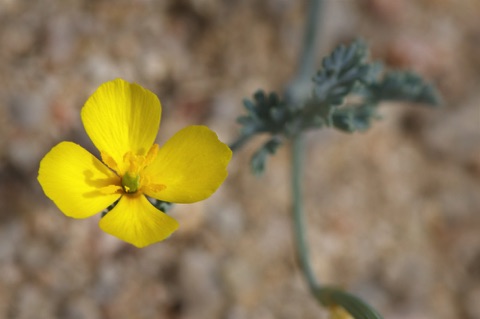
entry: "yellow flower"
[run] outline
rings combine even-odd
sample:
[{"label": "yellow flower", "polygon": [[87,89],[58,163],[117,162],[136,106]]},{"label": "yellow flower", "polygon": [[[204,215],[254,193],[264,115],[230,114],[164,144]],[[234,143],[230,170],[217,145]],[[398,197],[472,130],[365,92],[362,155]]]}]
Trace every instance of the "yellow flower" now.
[{"label": "yellow flower", "polygon": [[39,170],[38,179],[45,193],[65,215],[75,218],[87,218],[100,212],[118,200],[117,205],[100,220],[99,225],[102,230],[138,247],[143,247],[165,239],[179,227],[176,220],[155,208],[145,196],[172,203],[191,203],[203,200],[212,195],[225,179],[227,175],[226,168],[231,158],[232,152],[225,144],[219,141],[216,134],[205,126],[189,126],[179,131],[161,147],[154,143],[159,127],[161,115],[161,105],[156,95],[136,84],[132,84],[120,79],[102,84],[87,101],[81,112],[82,121],[88,135],[100,153],[101,161],[77,144],[70,142],[61,142],[50,150],[41,161]]}]

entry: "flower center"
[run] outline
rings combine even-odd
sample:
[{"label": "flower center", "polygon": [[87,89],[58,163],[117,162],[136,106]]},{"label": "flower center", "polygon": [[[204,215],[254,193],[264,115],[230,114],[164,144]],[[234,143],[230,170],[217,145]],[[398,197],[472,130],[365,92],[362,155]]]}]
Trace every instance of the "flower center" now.
[{"label": "flower center", "polygon": [[150,164],[154,160],[157,155],[158,151],[158,145],[154,144],[150,149],[146,155],[136,155],[132,152],[128,152],[125,154],[123,159],[126,170],[122,177],[122,187],[126,193],[132,194],[137,192],[140,188],[142,183],[142,178],[141,174],[144,168]]},{"label": "flower center", "polygon": [[[102,159],[104,163],[118,174],[121,178],[121,186],[116,186],[115,191],[122,191],[127,194],[143,193],[147,191],[158,192],[166,188],[166,186],[161,184],[157,184],[152,181],[150,176],[146,176],[143,172],[145,168],[153,162],[157,155],[159,147],[156,143],[150,149],[146,155],[137,155],[130,151],[123,156],[123,165],[119,166],[115,160],[105,152],[101,152]],[[103,191],[110,193],[113,190],[109,188]]]},{"label": "flower center", "polygon": [[128,172],[126,172],[123,176],[121,181],[122,187],[126,193],[135,193],[140,187],[140,175],[138,174],[133,174],[133,175]]}]

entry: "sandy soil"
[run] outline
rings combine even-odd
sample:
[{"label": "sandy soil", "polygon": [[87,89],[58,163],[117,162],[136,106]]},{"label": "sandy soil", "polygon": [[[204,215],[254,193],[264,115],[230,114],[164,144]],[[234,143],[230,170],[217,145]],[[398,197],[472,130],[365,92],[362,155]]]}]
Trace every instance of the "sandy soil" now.
[{"label": "sandy soil", "polygon": [[[83,129],[78,112],[95,87],[117,76],[139,83],[158,94],[164,107],[159,143],[188,124],[208,124],[226,143],[234,140],[239,131],[234,119],[243,113],[241,100],[259,88],[281,91],[295,72],[302,37],[305,1],[203,0],[158,1],[0,0],[0,204],[0,318],[89,318],[179,318],[212,319],[327,318],[327,314],[311,298],[295,263],[291,236],[288,150],[281,149],[261,179],[251,176],[247,162],[262,138],[238,152],[229,166],[230,177],[218,192],[206,201],[191,205],[177,205],[171,212],[180,222],[181,228],[167,241],[139,250],[99,231],[96,217],[85,220],[68,219],[46,198],[36,180],[39,161],[52,145],[69,139],[94,150]],[[385,105],[382,109],[383,120],[366,133],[349,135],[334,131],[311,132],[308,136],[308,157],[305,196],[314,269],[323,282],[338,284],[366,299],[390,319],[480,319],[480,22],[480,2],[476,0],[326,0],[320,58],[338,44],[360,36],[370,44],[373,57],[392,67],[413,69],[437,85],[444,96],[445,107],[435,110],[412,105]]]}]

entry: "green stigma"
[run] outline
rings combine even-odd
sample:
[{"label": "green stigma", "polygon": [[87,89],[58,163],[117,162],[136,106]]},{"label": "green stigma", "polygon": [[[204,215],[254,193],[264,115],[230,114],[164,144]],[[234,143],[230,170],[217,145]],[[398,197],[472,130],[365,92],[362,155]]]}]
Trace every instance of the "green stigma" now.
[{"label": "green stigma", "polygon": [[122,186],[125,192],[128,193],[136,193],[140,186],[140,177],[138,174],[132,175],[128,172],[123,175],[122,180]]}]

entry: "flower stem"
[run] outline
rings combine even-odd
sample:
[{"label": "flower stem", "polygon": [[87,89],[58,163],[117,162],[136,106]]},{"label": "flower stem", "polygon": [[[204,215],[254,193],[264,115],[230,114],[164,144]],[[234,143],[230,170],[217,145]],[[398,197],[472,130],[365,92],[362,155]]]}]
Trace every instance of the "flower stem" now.
[{"label": "flower stem", "polygon": [[299,134],[292,138],[291,161],[291,176],[292,180],[291,181],[293,199],[293,211],[294,233],[297,255],[303,274],[311,292],[314,293],[318,290],[319,285],[311,266],[308,245],[306,237],[305,223],[303,211],[303,201],[302,197],[303,191],[302,182],[303,178],[304,146],[305,142],[302,134]]},{"label": "flower stem", "polygon": [[339,306],[343,308],[356,319],[383,319],[374,309],[357,297],[334,287],[320,285],[312,268],[310,258],[304,214],[302,193],[303,195],[303,188],[302,184],[303,178],[303,169],[305,153],[305,143],[303,134],[298,134],[292,138],[291,155],[291,171],[292,197],[293,210],[292,212],[294,235],[297,257],[299,263],[306,282],[312,295],[320,305],[334,309]]},{"label": "flower stem", "polygon": [[299,67],[298,74],[298,78],[308,79],[311,77],[311,73],[316,69],[316,55],[318,47],[318,35],[323,16],[323,10],[324,0],[310,0],[307,10],[307,14],[308,14],[305,27],[304,36],[303,51],[300,58],[301,63]]},{"label": "flower stem", "polygon": [[[297,257],[299,262],[305,279],[312,294],[315,295],[320,286],[313,271],[311,266],[308,245],[306,235],[305,224],[303,210],[303,200],[302,196],[303,192],[302,184],[303,178],[303,167],[305,152],[305,143],[303,134],[300,132],[292,137],[291,154],[291,172],[293,216],[294,235]],[[310,0],[306,10],[308,15],[305,26],[303,48],[299,60],[299,64],[296,77],[287,89],[287,93],[294,101],[298,98],[302,98],[303,91],[302,87],[304,83],[310,80],[311,74],[316,68],[316,62],[315,58],[318,46],[318,40],[317,33],[321,22],[324,0]]]},{"label": "flower stem", "polygon": [[[356,319],[383,319],[374,309],[357,297],[334,287],[320,285],[312,268],[311,264],[305,224],[302,193],[303,195],[303,169],[305,153],[305,143],[303,134],[299,132],[292,137],[291,154],[292,211],[294,238],[297,256],[303,275],[307,283],[312,296],[322,305],[331,309],[336,309],[339,305],[343,308]],[[291,102],[294,102],[304,94],[304,83],[310,80],[312,70],[316,70],[315,63],[315,58],[318,46],[318,39],[316,35],[319,29],[321,22],[324,0],[309,0],[309,6],[307,9],[308,15],[305,28],[303,51],[300,57],[300,63],[296,78],[292,82],[287,89],[287,95],[290,96]]]}]

